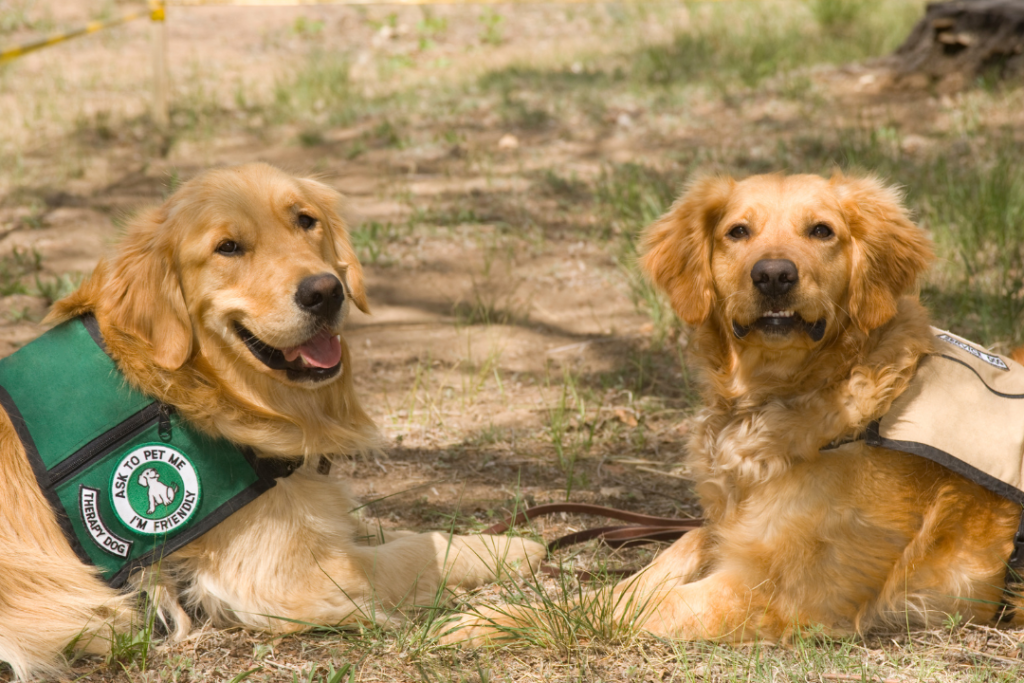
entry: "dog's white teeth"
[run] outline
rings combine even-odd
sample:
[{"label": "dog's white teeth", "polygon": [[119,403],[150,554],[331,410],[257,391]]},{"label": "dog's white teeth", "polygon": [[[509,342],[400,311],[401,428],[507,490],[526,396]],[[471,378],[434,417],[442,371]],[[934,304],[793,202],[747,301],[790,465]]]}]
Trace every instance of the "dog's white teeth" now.
[{"label": "dog's white teeth", "polygon": [[786,318],[791,317],[795,314],[793,311],[774,311],[766,313],[764,317],[773,317]]}]

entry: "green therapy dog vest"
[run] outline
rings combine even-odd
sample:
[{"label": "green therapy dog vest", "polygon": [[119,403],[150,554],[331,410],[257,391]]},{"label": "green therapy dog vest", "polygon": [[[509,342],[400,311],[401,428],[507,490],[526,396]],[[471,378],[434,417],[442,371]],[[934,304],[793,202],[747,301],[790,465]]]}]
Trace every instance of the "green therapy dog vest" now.
[{"label": "green therapy dog vest", "polygon": [[277,460],[265,461],[225,440],[210,438],[187,425],[170,407],[132,389],[108,355],[94,317],[88,316],[61,324],[0,362],[0,401],[25,448],[40,488],[51,504],[71,546],[82,560],[98,567],[111,586],[122,586],[133,569],[152,564],[193,540],[274,485],[274,476],[286,476],[294,467]]}]

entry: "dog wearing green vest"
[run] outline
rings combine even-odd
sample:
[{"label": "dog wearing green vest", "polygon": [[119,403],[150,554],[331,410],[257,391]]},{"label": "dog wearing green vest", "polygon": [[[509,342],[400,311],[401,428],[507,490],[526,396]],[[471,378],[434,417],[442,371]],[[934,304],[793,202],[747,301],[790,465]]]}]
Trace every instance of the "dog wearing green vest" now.
[{"label": "dog wearing green vest", "polygon": [[183,185],[160,207],[138,215],[113,257],[102,260],[78,291],[56,304],[47,320],[57,326],[0,364],[0,613],[0,657],[22,678],[58,671],[67,646],[91,653],[108,652],[113,633],[139,625],[140,591],[145,591],[173,639],[186,635],[197,612],[218,625],[238,625],[279,633],[314,625],[401,621],[416,605],[429,604],[443,587],[469,587],[499,578],[506,571],[530,572],[546,553],[540,544],[513,538],[370,530],[351,512],[358,508],[332,459],[379,448],[379,434],[355,397],[349,352],[340,329],[352,305],[368,313],[362,271],[339,213],[339,194],[320,182],[289,176],[263,163],[211,170]]}]

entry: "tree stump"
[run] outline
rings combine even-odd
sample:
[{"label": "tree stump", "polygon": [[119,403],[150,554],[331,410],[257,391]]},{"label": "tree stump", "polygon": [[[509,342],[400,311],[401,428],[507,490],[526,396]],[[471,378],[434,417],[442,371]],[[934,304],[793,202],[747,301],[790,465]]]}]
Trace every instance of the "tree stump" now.
[{"label": "tree stump", "polygon": [[1024,78],[1024,0],[952,0],[927,4],[925,16],[917,23],[909,36],[893,55],[898,79],[908,85],[934,86],[943,91],[957,90],[983,79],[991,83],[999,80]]}]

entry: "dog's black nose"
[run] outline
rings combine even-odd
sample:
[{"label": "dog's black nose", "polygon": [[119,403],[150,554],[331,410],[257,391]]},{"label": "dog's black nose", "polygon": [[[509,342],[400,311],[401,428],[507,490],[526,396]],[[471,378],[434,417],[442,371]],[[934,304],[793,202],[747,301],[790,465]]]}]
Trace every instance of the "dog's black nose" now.
[{"label": "dog's black nose", "polygon": [[335,275],[328,273],[323,273],[306,277],[300,282],[295,298],[300,308],[322,319],[329,320],[335,316],[340,309],[345,297],[343,285]]},{"label": "dog's black nose", "polygon": [[796,265],[788,259],[762,259],[755,264],[751,271],[751,277],[756,288],[764,295],[770,297],[776,297],[786,294],[798,281],[799,277]]}]

